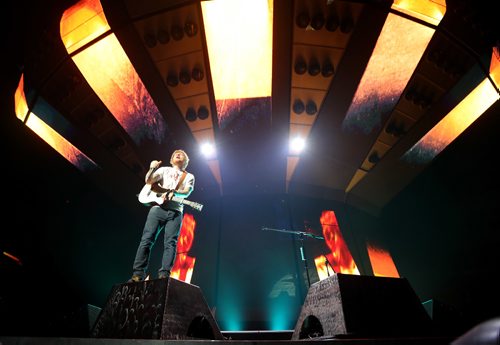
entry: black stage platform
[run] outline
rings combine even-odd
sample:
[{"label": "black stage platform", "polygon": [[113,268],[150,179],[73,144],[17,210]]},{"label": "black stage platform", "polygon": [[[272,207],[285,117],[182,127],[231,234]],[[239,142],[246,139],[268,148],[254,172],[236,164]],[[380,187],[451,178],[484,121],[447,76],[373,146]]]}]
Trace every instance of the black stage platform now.
[{"label": "black stage platform", "polygon": [[329,338],[312,340],[298,340],[294,341],[290,340],[201,340],[158,340],[136,339],[112,339],[68,338],[48,338],[26,337],[0,337],[0,345],[105,345],[185,345],[217,345],[221,344],[242,345],[256,344],[263,345],[281,345],[285,344],[302,345],[324,345],[328,344],[343,345],[441,345],[450,344],[453,339],[445,338],[390,338],[368,339],[333,339]]},{"label": "black stage platform", "polygon": [[[65,330],[61,329],[61,337],[13,336],[0,335],[0,345],[85,345],[116,344],[127,345],[194,344],[203,345],[224,343],[241,344],[302,344],[327,343],[338,344],[417,345],[452,344],[460,334],[443,333],[438,329],[406,279],[339,274],[335,274],[310,286],[294,330],[273,331],[259,330],[233,332],[221,331],[199,287],[174,279],[158,279],[135,283],[124,283],[113,286],[104,307],[98,310],[88,309],[88,321],[83,332],[73,337]],[[499,328],[495,322],[494,329]]]}]

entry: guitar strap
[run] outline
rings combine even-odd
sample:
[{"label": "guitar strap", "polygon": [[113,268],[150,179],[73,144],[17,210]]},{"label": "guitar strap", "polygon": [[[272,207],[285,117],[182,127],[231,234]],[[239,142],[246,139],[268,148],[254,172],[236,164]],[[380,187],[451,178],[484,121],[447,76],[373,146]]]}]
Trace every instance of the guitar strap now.
[{"label": "guitar strap", "polygon": [[[187,174],[186,170],[185,172],[184,170],[183,173],[180,178],[174,190],[175,191],[177,191],[182,184]],[[160,207],[164,208],[165,210],[165,207],[169,208],[163,203]]]},{"label": "guitar strap", "polygon": [[187,174],[186,170],[185,172],[184,170],[183,173],[176,186],[175,190],[177,191],[182,184]]}]

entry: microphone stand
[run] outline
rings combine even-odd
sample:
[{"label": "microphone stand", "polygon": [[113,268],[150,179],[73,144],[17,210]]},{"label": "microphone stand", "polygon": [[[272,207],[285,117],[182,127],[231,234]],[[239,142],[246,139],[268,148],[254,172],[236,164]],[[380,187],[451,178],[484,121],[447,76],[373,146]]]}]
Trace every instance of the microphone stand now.
[{"label": "microphone stand", "polygon": [[304,268],[306,272],[308,286],[309,288],[311,284],[310,281],[310,276],[309,274],[307,261],[305,257],[304,248],[304,236],[301,232],[299,235],[300,242],[300,246],[301,260],[302,260],[304,264]]},{"label": "microphone stand", "polygon": [[328,277],[330,277],[330,275],[328,267],[329,265],[330,267],[335,274],[335,271],[331,265],[326,255],[323,255],[323,256],[325,259],[325,265],[327,272]]},{"label": "microphone stand", "polygon": [[315,235],[307,232],[295,231],[280,229],[275,229],[263,227],[262,230],[265,231],[275,231],[294,234],[299,235],[301,260],[302,260],[304,264],[304,268],[306,272],[308,287],[311,285],[309,272],[308,270],[308,266],[305,254],[304,245],[304,239],[306,236],[315,239],[319,239],[323,241],[324,237]]}]

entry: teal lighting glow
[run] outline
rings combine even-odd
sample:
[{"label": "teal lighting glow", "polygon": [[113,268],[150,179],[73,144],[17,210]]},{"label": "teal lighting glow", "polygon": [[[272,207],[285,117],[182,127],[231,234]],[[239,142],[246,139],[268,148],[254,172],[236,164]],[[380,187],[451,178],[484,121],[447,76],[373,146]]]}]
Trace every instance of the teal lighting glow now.
[{"label": "teal lighting glow", "polygon": [[216,316],[221,330],[232,331],[240,331],[244,329],[242,300],[244,299],[241,292],[242,290],[239,285],[235,284],[231,276],[220,279],[224,282],[219,290],[219,301],[216,306]]},{"label": "teal lighting glow", "polygon": [[271,300],[269,303],[269,311],[268,309],[269,316],[268,318],[269,322],[268,326],[270,330],[289,330],[294,328],[296,319],[296,313],[295,306],[291,303],[289,299],[278,299],[276,300]]},{"label": "teal lighting glow", "polygon": [[268,296],[268,305],[269,307],[267,311],[269,323],[268,326],[270,330],[286,330],[293,329],[294,327],[297,315],[296,300],[296,289],[293,275],[289,274],[282,277],[273,287]]},{"label": "teal lighting glow", "polygon": [[235,305],[235,303],[228,302],[230,303],[224,303],[222,308],[221,306],[219,323],[222,330],[231,331],[239,331],[243,330],[243,324],[241,318],[241,311]]}]

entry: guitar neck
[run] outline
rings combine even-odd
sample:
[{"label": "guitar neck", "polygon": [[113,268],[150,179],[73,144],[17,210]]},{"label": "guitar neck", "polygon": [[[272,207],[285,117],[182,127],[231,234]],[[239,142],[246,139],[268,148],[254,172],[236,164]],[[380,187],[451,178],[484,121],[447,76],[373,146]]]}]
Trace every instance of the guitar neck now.
[{"label": "guitar neck", "polygon": [[200,211],[202,210],[203,205],[180,197],[173,196],[171,200],[176,202],[190,206]]},{"label": "guitar neck", "polygon": [[171,200],[179,203],[184,204],[190,205],[191,202],[190,201],[180,197],[174,196],[171,199]]}]

